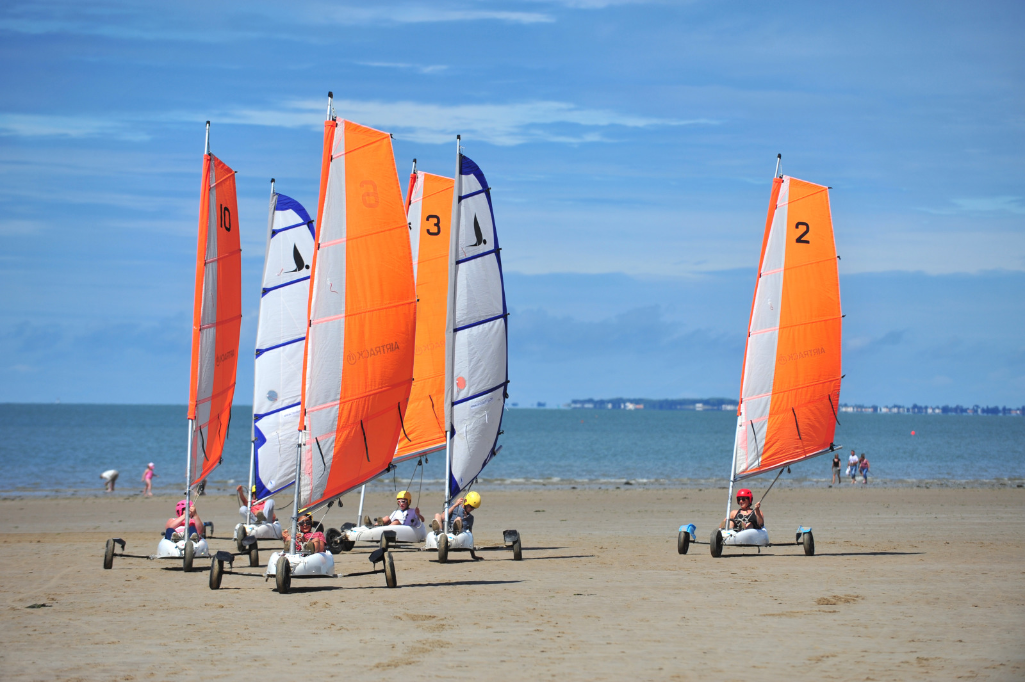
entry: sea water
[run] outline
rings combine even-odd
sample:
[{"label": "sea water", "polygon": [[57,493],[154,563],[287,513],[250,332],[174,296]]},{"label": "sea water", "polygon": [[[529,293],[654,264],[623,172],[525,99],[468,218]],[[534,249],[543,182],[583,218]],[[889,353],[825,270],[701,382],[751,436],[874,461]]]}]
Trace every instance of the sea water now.
[{"label": "sea water", "polygon": [[[732,411],[696,411],[512,409],[504,413],[500,451],[480,476],[479,488],[656,486],[661,487],[722,487],[727,485],[736,419]],[[158,493],[184,490],[187,429],[185,406],[0,404],[0,492],[7,494],[86,494],[102,492],[101,471],[118,469],[117,493],[140,492],[146,463],[155,462],[154,488]],[[842,413],[836,434],[844,469],[850,448],[866,455],[871,463],[870,482],[877,485],[1019,485],[1025,481],[1025,417]],[[236,406],[222,463],[211,475],[207,491],[227,491],[248,479],[251,407]],[[439,491],[444,475],[444,455],[438,452],[419,468],[416,461],[404,463],[374,483],[375,487]],[[828,485],[832,458],[828,455],[796,464],[783,477],[784,485]],[[770,478],[764,476],[751,484],[768,485]]]}]

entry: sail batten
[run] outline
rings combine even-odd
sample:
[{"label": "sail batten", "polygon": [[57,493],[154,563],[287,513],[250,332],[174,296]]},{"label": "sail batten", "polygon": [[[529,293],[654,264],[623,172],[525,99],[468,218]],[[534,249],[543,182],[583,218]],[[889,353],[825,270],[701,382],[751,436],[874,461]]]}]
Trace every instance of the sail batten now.
[{"label": "sail batten", "polygon": [[831,451],[835,429],[835,411],[832,405],[838,404],[841,376],[841,316],[836,252],[828,198],[828,188],[785,176],[774,179],[753,299],[742,375],[732,477],[735,481]]}]

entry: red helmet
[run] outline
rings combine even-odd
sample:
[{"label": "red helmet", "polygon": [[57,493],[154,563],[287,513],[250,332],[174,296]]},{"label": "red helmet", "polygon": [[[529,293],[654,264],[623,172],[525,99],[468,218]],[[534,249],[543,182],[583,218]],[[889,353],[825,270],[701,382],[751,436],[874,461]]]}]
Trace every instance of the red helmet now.
[{"label": "red helmet", "polygon": [[752,492],[748,489],[739,489],[736,496],[738,501],[743,498],[747,498],[749,500],[753,500]]}]

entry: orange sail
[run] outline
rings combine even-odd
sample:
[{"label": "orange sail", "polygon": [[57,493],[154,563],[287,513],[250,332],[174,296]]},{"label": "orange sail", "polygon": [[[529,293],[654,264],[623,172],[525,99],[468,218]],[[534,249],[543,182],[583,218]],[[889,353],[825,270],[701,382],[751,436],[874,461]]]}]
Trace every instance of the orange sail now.
[{"label": "orange sail", "polygon": [[393,461],[398,462],[445,448],[444,418],[445,348],[449,266],[448,262],[453,188],[453,179],[416,171],[412,176],[407,212],[417,299],[417,315],[413,382],[404,424],[405,430],[400,437]]},{"label": "orange sail", "polygon": [[408,228],[389,134],[346,121],[329,120],[325,124],[324,154],[308,317],[301,405],[305,443],[301,457],[298,493],[300,508],[310,508],[325,503],[379,475],[390,465],[402,427],[413,376],[416,301]]},{"label": "orange sail", "polygon": [[228,430],[235,386],[241,319],[241,255],[234,171],[210,153],[204,156],[201,193],[197,255],[188,418],[194,421],[191,438],[191,485],[198,484],[220,463]]},{"label": "orange sail", "polygon": [[750,321],[741,388],[732,481],[776,469],[832,450],[841,381],[841,346],[842,328],[837,260],[827,187],[785,176],[774,179]]}]

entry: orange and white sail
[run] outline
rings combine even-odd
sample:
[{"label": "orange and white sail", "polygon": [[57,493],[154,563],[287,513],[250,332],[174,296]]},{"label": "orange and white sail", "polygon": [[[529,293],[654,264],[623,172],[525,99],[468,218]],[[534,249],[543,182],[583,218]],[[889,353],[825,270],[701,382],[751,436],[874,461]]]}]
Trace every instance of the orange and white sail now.
[{"label": "orange and white sail", "polygon": [[413,377],[416,299],[406,216],[389,134],[346,121],[328,120],[325,124],[324,149],[304,361],[301,406],[305,444],[301,452],[298,497],[300,508],[311,508],[331,500],[377,476],[390,465],[402,428]]},{"label": "orange and white sail", "polygon": [[220,463],[229,426],[235,385],[241,320],[241,255],[234,171],[209,151],[205,154],[202,176],[195,287],[188,419],[193,422],[191,433],[190,485],[197,485]]},{"label": "orange and white sail", "polygon": [[788,465],[832,450],[841,381],[841,346],[842,328],[837,260],[827,187],[785,176],[774,178],[750,320],[742,379],[732,475],[734,481]]},{"label": "orange and white sail", "polygon": [[398,462],[445,449],[444,421],[446,334],[451,217],[454,180],[414,170],[411,176],[407,211],[417,302],[417,313],[413,381],[404,423],[404,433],[400,435],[393,462]]}]

